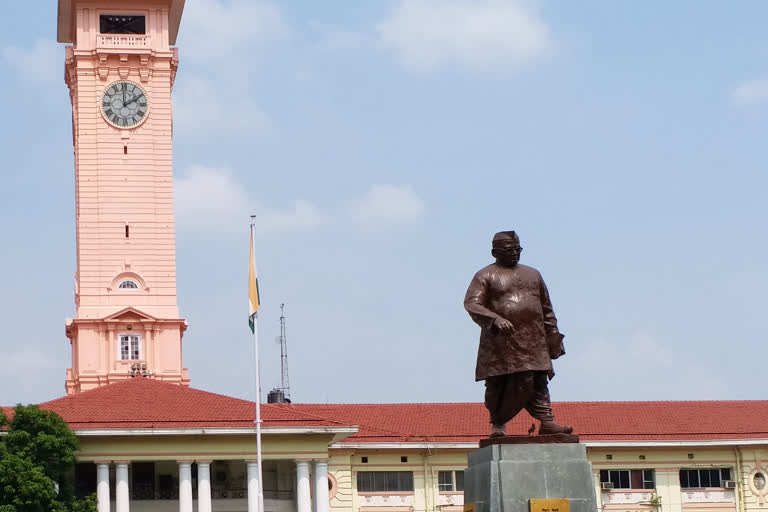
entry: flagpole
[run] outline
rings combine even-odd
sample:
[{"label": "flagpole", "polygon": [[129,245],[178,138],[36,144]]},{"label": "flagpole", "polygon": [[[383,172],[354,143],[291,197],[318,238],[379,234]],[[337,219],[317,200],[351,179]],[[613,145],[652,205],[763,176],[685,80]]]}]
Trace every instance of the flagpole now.
[{"label": "flagpole", "polygon": [[[258,512],[264,512],[263,480],[262,461],[262,444],[261,425],[262,423],[260,411],[260,374],[258,332],[258,313],[253,313],[254,352],[255,356],[255,377],[256,397],[255,401],[257,448],[258,486]],[[256,215],[252,215],[250,226],[251,241],[253,241],[253,235]],[[253,244],[250,251],[254,252]],[[250,262],[255,266],[255,261]]]}]

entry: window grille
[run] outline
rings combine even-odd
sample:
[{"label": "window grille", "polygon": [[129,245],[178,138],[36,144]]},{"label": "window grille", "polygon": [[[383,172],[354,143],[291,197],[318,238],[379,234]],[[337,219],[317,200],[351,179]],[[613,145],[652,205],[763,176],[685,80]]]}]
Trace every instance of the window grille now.
[{"label": "window grille", "polygon": [[440,492],[445,492],[464,491],[464,471],[438,471],[438,486]]},{"label": "window grille", "polygon": [[600,470],[600,479],[601,483],[612,483],[615,489],[655,489],[655,477],[653,469],[643,469],[639,470]]},{"label": "window grille", "polygon": [[362,471],[357,473],[357,484],[358,492],[411,492],[414,490],[413,481],[413,473],[406,471]]},{"label": "window grille", "polygon": [[717,488],[722,487],[721,482],[724,480],[730,480],[731,474],[730,468],[709,468],[705,469],[680,469],[680,486],[685,489],[700,488]]}]

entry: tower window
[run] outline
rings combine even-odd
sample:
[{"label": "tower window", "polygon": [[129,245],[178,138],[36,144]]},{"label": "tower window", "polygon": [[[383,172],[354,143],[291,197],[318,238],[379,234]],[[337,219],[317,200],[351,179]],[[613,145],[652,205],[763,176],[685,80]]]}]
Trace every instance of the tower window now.
[{"label": "tower window", "polygon": [[128,279],[121,281],[118,286],[118,289],[137,289],[139,288],[138,284],[135,281]]},{"label": "tower window", "polygon": [[100,33],[105,34],[136,34],[141,35],[146,34],[145,16],[141,15],[114,15],[104,14],[100,16]]},{"label": "tower window", "polygon": [[130,229],[129,225],[126,224],[125,227],[125,237],[126,239],[130,238]]},{"label": "tower window", "polygon": [[119,356],[121,360],[141,360],[141,339],[140,335],[132,334],[119,334],[119,348],[120,352]]}]

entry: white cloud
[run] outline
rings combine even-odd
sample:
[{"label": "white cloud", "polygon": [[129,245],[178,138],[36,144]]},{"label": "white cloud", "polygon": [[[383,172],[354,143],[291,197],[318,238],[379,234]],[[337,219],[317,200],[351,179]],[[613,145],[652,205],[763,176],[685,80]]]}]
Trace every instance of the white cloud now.
[{"label": "white cloud", "polygon": [[414,70],[429,70],[446,64],[457,63],[476,68],[503,69],[518,65],[543,54],[551,45],[549,29],[522,0],[401,0],[389,17],[378,24],[377,29],[382,44],[399,54],[406,66]]},{"label": "white cloud", "polygon": [[62,80],[64,63],[62,47],[54,41],[38,39],[32,48],[26,49],[13,46],[8,46],[2,49],[2,53],[5,60],[18,70],[23,78],[32,82],[49,83]]},{"label": "white cloud", "polygon": [[740,84],[734,88],[731,94],[731,102],[736,105],[743,106],[758,104],[768,102],[768,79],[757,79],[755,80],[747,81]]},{"label": "white cloud", "polygon": [[[570,359],[555,363],[556,367],[564,368],[562,376],[558,375],[554,382],[579,380],[583,387],[592,388],[591,399],[609,400],[717,399],[726,398],[729,393],[727,383],[714,372],[697,363],[687,354],[680,354],[645,331],[638,330],[625,339],[594,341],[581,350],[570,348],[566,337],[566,349],[569,353],[565,357]],[[560,395],[559,400],[566,399]]]},{"label": "white cloud", "polygon": [[54,367],[53,363],[45,354],[38,350],[34,349],[24,349],[17,352],[5,355],[0,363],[0,369],[4,374],[17,375],[22,375],[36,372],[36,371],[49,369]]},{"label": "white cloud", "polygon": [[352,202],[350,212],[354,219],[362,224],[372,227],[405,223],[422,216],[425,210],[424,203],[409,186],[373,185],[362,199]]},{"label": "white cloud", "polygon": [[318,211],[316,207],[307,201],[299,200],[295,200],[291,209],[281,211],[262,208],[257,208],[256,229],[259,233],[286,232],[290,232],[310,230],[328,223],[328,219],[325,215]]},{"label": "white cloud", "polygon": [[285,37],[289,31],[278,6],[270,2],[250,0],[234,0],[225,2],[217,0],[196,0],[192,2],[188,2],[184,13],[179,36],[179,46],[184,48],[184,54],[194,57],[209,57],[220,58],[251,44]]},{"label": "white cloud", "polygon": [[228,134],[240,132],[247,128],[247,133],[249,137],[267,132],[271,129],[271,120],[252,99],[241,93],[236,92],[229,86],[226,90],[227,94],[220,94],[221,89],[217,88],[207,81],[199,78],[181,79],[173,95],[174,113],[174,127],[178,134],[198,135],[212,132]]},{"label": "white cloud", "polygon": [[243,225],[248,222],[249,215],[257,215],[257,231],[262,234],[311,230],[327,223],[329,219],[310,203],[302,200],[295,200],[291,207],[284,210],[271,209],[248,197],[245,187],[239,183],[229,170],[199,166],[191,166],[180,179],[175,180],[175,206],[178,226],[180,230],[199,232],[213,232],[229,234],[242,232]]}]

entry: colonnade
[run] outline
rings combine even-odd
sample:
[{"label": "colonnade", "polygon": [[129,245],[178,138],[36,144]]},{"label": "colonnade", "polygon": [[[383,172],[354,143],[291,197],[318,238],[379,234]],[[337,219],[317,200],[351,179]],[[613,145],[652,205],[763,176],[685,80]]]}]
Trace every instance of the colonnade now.
[{"label": "colonnade", "polygon": [[[329,512],[328,460],[296,460],[296,496],[297,512]],[[197,463],[197,512],[212,512],[211,498],[210,461],[198,461],[179,461],[179,512],[193,512],[192,463]],[[129,476],[129,461],[115,461],[115,512],[130,512]],[[110,462],[97,462],[97,488],[98,512],[111,512],[110,481]],[[247,494],[248,512],[265,512],[258,510],[258,491],[259,487],[258,472],[258,463],[254,461],[247,461]],[[313,467],[312,480],[310,484],[310,463]],[[310,494],[310,485],[314,487],[314,492]],[[313,501],[311,495],[316,496]]]}]

